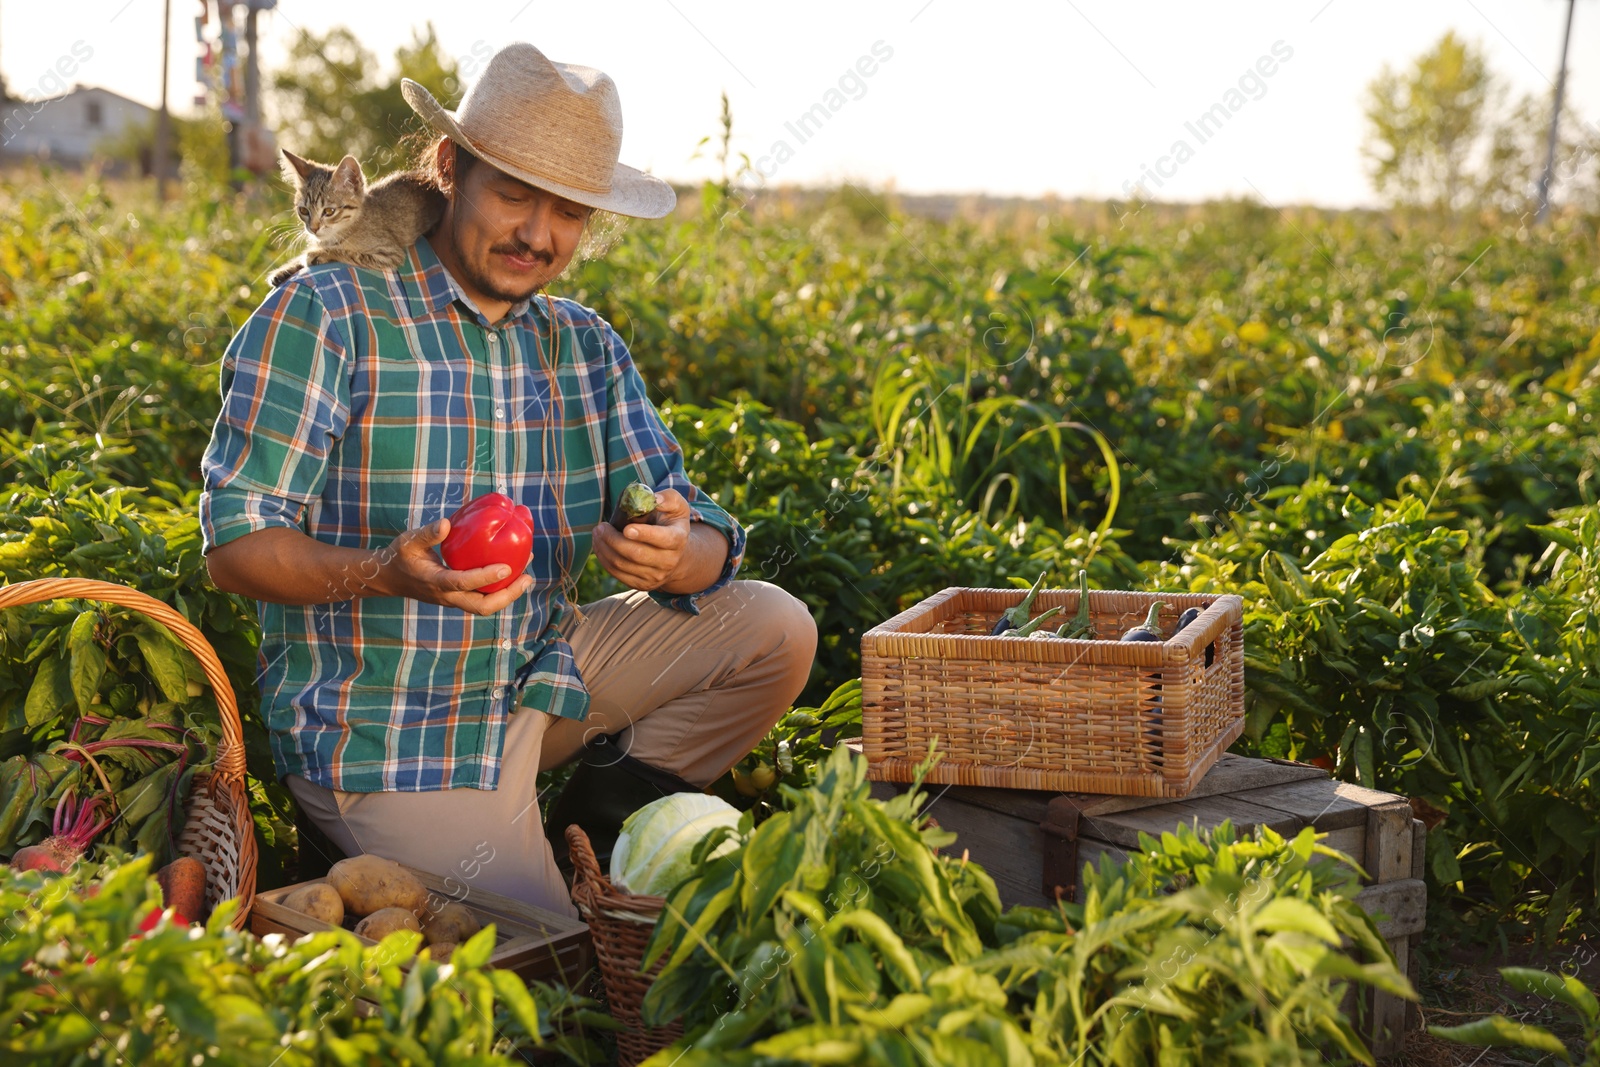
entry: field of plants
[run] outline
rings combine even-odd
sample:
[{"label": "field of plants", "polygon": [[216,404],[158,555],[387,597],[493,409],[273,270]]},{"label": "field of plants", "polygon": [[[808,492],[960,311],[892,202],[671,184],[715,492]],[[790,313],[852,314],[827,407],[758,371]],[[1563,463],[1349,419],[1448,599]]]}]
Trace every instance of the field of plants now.
[{"label": "field of plants", "polygon": [[[1600,915],[1600,433],[1600,246],[1594,221],[1570,218],[1530,231],[1515,221],[1274,210],[1242,201],[1194,207],[1070,205],[933,220],[863,189],[743,202],[710,184],[663,224],[634,224],[604,256],[575,268],[556,290],[601,310],[628,342],[702,485],[751,530],[745,573],[781,583],[813,607],[823,641],[803,704],[814,708],[858,676],[860,633],[946,585],[1070,585],[1081,567],[1096,588],[1240,593],[1246,601],[1248,731],[1235,751],[1320,761],[1342,778],[1414,797],[1428,820],[1429,926],[1444,939],[1587,964]],[[737,899],[678,941],[659,1004],[707,1027],[695,1062],[727,1062],[733,1046],[762,1048],[771,1061],[828,1062],[825,1045],[885,1063],[1023,1049],[1037,1062],[1120,1061],[1157,1039],[1205,1053],[1359,1057],[1337,1017],[1333,982],[1400,982],[1378,950],[1362,969],[1308,948],[1171,991],[1132,985],[1137,968],[1210,927],[1195,892],[1220,876],[1273,880],[1276,921],[1323,946],[1366,930],[1324,866],[1303,880],[1311,843],[1174,840],[1122,875],[1101,874],[1097,902],[1071,915],[1000,913],[982,870],[925,864],[905,871],[880,911],[894,927],[824,920],[813,905],[849,862],[841,849],[803,892],[746,873],[747,884],[684,889]],[[264,887],[294,880],[291,809],[254,716],[255,606],[207,585],[195,517],[199,461],[217,405],[218,362],[230,335],[264,295],[288,198],[191,186],[172,204],[84,175],[17,173],[0,183],[0,582],[79,574],[129,584],[175,606],[199,626],[225,662],[244,706]],[[0,831],[47,830],[47,801],[84,768],[63,760],[39,791],[39,751],[121,715],[167,725],[122,762],[125,775],[193,773],[177,749],[213,736],[215,704],[182,653],[128,613],[60,602],[0,618]],[[868,854],[882,836],[906,859],[939,836],[912,812],[885,813],[858,795],[851,762],[824,752],[804,715],[785,720],[783,773],[761,809]],[[537,1004],[494,987],[516,1033],[579,1058],[593,1006],[561,989],[535,989]],[[694,998],[728,964],[696,943],[747,950],[755,936],[805,959],[746,999]],[[217,959],[216,988],[185,988],[218,1045],[215,996],[271,999],[270,983],[235,988],[217,977],[256,958],[214,920],[201,946]],[[1296,1007],[1260,1030],[1205,1029],[1226,1003]],[[116,933],[107,898],[142,899],[134,877],[75,907],[73,921]],[[253,1041],[306,1025],[268,1005],[227,1040]],[[176,947],[155,936],[129,947],[154,974]],[[159,843],[165,826],[156,810],[115,844]],[[384,1040],[337,1010],[350,1042]],[[1267,935],[1238,915],[1223,942]],[[784,843],[757,826],[744,855]],[[469,964],[452,981],[490,995]],[[591,568],[586,596],[616,588]],[[1113,1002],[1144,1013],[1125,1025]],[[809,920],[826,936],[794,940]]]}]

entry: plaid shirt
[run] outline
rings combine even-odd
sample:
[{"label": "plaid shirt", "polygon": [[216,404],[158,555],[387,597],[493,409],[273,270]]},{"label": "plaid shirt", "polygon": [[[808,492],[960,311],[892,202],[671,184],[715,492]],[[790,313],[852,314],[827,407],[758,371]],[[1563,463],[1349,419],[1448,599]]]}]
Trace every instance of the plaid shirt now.
[{"label": "plaid shirt", "polygon": [[206,550],[274,525],[295,528],[325,543],[373,550],[487,492],[498,491],[529,507],[534,518],[533,590],[490,618],[403,598],[369,597],[303,607],[261,602],[260,682],[277,772],[348,792],[496,787],[507,718],[515,705],[581,720],[590,699],[557,623],[591,546],[591,531],[631,480],[683,493],[696,520],[722,531],[731,543],[728,562],[716,583],[696,595],[651,594],[663,604],[696,614],[695,599],[732,581],[745,549],[741,525],[687,481],[680,447],[657,413],[623,340],[596,312],[568,299],[554,300],[559,364],[551,374],[551,325],[543,299],[519,304],[497,325],[477,312],[423,238],[399,269],[379,273],[330,262],[302,272],[269,295],[229,344],[221,371],[222,407],[202,464],[205,489],[199,503]]}]

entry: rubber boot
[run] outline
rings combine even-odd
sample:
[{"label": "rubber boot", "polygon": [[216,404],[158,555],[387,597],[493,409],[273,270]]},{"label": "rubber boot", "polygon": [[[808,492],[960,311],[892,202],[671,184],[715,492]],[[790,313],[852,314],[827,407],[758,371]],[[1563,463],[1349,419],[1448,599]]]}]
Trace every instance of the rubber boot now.
[{"label": "rubber boot", "polygon": [[545,830],[562,873],[570,879],[571,868],[565,836],[566,826],[575,823],[585,830],[603,872],[609,869],[609,859],[624,820],[639,808],[662,797],[678,792],[704,792],[698,787],[664,770],[650,766],[623,752],[614,734],[585,749],[568,781],[551,804],[545,819]]}]

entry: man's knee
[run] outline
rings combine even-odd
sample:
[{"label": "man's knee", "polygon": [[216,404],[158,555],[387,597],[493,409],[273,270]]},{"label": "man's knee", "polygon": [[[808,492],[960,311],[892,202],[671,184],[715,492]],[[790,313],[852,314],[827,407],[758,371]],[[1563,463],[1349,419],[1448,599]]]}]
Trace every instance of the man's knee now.
[{"label": "man's knee", "polygon": [[808,672],[814,658],[818,637],[816,624],[806,604],[783,589],[764,581],[747,580],[730,583],[728,603],[723,606],[722,625],[737,627],[765,655],[778,655],[802,664]]}]

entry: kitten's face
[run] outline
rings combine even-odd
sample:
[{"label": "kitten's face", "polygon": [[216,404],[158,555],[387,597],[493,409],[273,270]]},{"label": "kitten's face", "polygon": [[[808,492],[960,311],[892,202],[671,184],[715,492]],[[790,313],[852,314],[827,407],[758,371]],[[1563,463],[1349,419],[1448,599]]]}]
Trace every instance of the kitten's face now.
[{"label": "kitten's face", "polygon": [[365,186],[358,162],[348,155],[335,167],[302,159],[284,150],[283,173],[296,187],[295,208],[303,226],[316,245],[335,244],[358,217],[365,197]]}]

